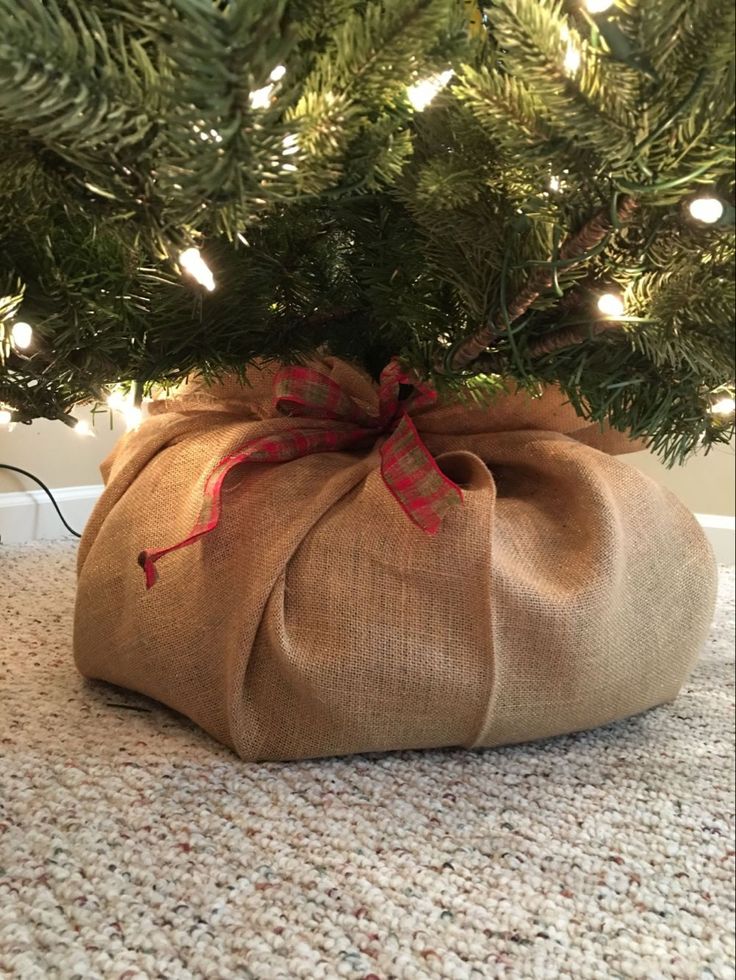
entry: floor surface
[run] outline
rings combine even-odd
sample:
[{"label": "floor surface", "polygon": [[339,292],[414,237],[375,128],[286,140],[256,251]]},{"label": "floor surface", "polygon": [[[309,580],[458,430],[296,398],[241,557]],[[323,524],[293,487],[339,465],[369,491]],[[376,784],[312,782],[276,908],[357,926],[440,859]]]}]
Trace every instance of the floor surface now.
[{"label": "floor surface", "polygon": [[148,700],[77,676],[70,650],[75,544],[62,542],[0,548],[0,572],[5,608],[0,635],[0,977],[27,980],[146,980],[230,980],[474,978],[734,978],[734,569],[722,571],[718,614],[702,659],[676,703],[593,732],[500,750],[413,753],[286,764],[244,764],[180,717]]}]

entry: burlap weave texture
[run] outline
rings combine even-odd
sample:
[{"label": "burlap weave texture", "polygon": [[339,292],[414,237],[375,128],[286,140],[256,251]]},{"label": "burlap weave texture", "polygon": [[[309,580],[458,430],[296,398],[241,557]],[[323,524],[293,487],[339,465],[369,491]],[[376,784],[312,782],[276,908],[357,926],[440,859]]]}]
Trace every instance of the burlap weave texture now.
[{"label": "burlap weave texture", "polygon": [[[436,536],[425,535],[408,519],[381,479],[378,446],[368,451],[319,453],[287,463],[241,466],[225,482],[222,523],[211,534],[161,561],[159,582],[147,593],[136,558],[141,549],[167,546],[185,537],[197,518],[206,475],[217,460],[251,439],[284,431],[295,422],[275,415],[271,400],[272,367],[249,371],[250,388],[231,381],[211,388],[193,384],[178,397],[152,406],[150,419],[120,442],[103,466],[106,487],[80,542],[74,657],[81,672],[152,696],[185,714],[248,760],[289,759],[403,748],[500,745],[594,727],[673,699],[694,664],[710,623],[715,601],[715,563],[697,521],[673,495],[610,454],[633,448],[621,435],[585,425],[554,390],[535,400],[523,394],[506,395],[487,410],[450,405],[427,408],[413,417],[419,433],[445,473],[464,488],[464,505],[448,512]],[[376,408],[375,385],[347,363],[327,357],[313,363],[364,405]]]}]

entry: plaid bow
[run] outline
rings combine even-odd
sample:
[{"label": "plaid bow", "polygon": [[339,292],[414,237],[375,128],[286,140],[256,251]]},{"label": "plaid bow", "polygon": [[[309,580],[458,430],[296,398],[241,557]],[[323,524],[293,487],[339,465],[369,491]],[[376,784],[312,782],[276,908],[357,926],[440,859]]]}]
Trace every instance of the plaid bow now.
[{"label": "plaid bow", "polygon": [[[430,388],[411,379],[395,360],[382,371],[379,386],[379,416],[369,416],[328,376],[303,366],[285,367],[274,377],[274,407],[282,414],[297,418],[331,420],[335,425],[327,429],[298,427],[281,434],[253,440],[217,462],[205,483],[203,504],[197,523],[185,539],[169,547],[141,552],[138,561],[144,570],[147,589],[157,580],[156,562],[165,555],[188,545],[215,528],[220,520],[222,484],[233,467],[248,463],[274,463],[287,462],[313,453],[368,448],[382,435],[387,436],[380,449],[382,478],[410,519],[426,532],[433,534],[439,529],[443,514],[462,499],[462,490],[443,474],[420,437],[407,410],[425,407],[436,401],[436,393]],[[399,385],[410,385],[415,391],[408,399],[400,401]]]}]

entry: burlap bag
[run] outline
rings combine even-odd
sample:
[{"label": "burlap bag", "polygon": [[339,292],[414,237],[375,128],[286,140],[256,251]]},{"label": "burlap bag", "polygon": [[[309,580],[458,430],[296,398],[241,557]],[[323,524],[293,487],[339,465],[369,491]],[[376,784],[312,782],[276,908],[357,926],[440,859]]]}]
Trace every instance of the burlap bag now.
[{"label": "burlap bag", "polygon": [[[106,488],[81,539],[74,653],[81,673],[147,694],[182,712],[247,760],[280,760],[378,750],[449,746],[481,747],[526,741],[601,725],[674,699],[698,655],[714,609],[715,565],[700,526],[673,495],[609,453],[633,448],[620,436],[583,423],[553,390],[538,399],[509,394],[487,410],[450,406],[428,408],[413,417],[420,435],[444,471],[464,488],[464,504],[449,511],[435,537],[424,533],[409,520],[381,479],[377,446],[363,452],[324,452],[281,464],[241,466],[225,482],[222,519],[216,530],[160,562],[160,581],[148,592],[136,557],[143,547],[166,546],[186,536],[198,515],[205,477],[215,461],[249,440],[285,431],[294,420],[275,416],[271,396],[272,370],[250,370],[251,389],[233,382],[212,388],[191,386],[181,397],[153,405],[150,419],[122,440],[103,466]],[[314,364],[365,406],[376,405],[375,385],[345,362],[327,358]]]}]

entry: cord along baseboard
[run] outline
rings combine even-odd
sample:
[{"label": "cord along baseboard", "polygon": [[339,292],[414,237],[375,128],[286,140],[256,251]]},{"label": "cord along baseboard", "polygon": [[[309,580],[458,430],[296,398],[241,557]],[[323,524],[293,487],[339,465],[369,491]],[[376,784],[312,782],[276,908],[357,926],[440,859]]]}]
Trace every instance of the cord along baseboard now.
[{"label": "cord along baseboard", "polygon": [[[70,536],[61,523],[52,503],[43,490],[34,490],[0,493],[0,544],[19,544],[37,540],[59,539]],[[53,495],[69,525],[81,532],[104,487],[100,484],[52,489]]]}]

